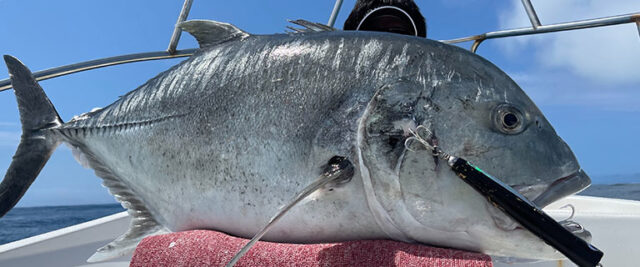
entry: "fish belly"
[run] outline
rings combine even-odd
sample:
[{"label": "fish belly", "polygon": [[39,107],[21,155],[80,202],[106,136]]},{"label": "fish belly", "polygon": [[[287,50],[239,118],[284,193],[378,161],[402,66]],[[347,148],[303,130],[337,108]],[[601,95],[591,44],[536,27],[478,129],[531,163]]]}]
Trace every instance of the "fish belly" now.
[{"label": "fish belly", "polygon": [[[106,130],[83,137],[84,149],[105,165],[141,200],[157,222],[174,231],[197,229],[212,229],[243,237],[249,238],[259,231],[278,210],[292,200],[296,194],[318,177],[323,163],[309,160],[312,149],[308,141],[277,137],[278,134],[258,134],[240,131],[231,132],[225,130],[226,126],[219,124],[203,123],[202,118],[184,117],[124,128]],[[288,213],[263,239],[272,241],[306,243],[382,238],[386,237],[379,229],[369,211],[358,172],[351,182],[338,188],[318,191]],[[234,125],[235,130],[242,126]]]}]

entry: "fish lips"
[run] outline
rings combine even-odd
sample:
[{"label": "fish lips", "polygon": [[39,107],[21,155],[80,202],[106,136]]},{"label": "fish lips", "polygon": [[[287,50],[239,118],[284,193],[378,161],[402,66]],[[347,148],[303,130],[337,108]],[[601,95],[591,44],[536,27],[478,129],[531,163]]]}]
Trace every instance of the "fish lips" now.
[{"label": "fish lips", "polygon": [[533,200],[533,203],[542,208],[555,201],[565,197],[569,195],[577,193],[583,190],[588,187],[591,183],[591,178],[581,169],[571,174],[558,179],[551,184],[548,188]]},{"label": "fish lips", "polygon": [[[581,191],[590,185],[591,181],[589,177],[583,170],[580,169],[568,175],[555,180],[554,182],[547,186],[545,190],[533,200],[533,203],[540,208],[547,206],[547,205],[567,196]],[[524,229],[514,220],[490,204],[489,211],[496,225],[501,229],[507,231],[511,231],[520,229]],[[541,186],[539,185],[535,186],[525,186],[527,187],[514,186],[515,189],[529,199],[531,199],[531,193]]]},{"label": "fish lips", "polygon": [[[591,183],[590,177],[581,169],[571,174],[558,179],[551,184],[545,191],[532,201],[539,207],[545,207],[547,205],[567,196],[577,193],[587,188]],[[573,221],[569,218],[559,222],[565,229],[582,239],[588,242],[592,241],[592,234],[577,222]]]}]

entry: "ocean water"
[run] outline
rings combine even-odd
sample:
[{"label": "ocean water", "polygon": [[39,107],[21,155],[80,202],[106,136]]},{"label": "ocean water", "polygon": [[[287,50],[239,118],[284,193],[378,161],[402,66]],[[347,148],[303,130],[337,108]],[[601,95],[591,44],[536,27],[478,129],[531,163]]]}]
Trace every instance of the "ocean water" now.
[{"label": "ocean water", "polygon": [[109,215],[124,211],[121,205],[117,204],[106,204],[104,205],[89,205],[67,206],[26,207],[17,207],[8,212],[4,217],[0,218],[0,244],[3,244],[70,226]]},{"label": "ocean water", "polygon": [[[84,222],[120,212],[125,210],[118,204],[107,204],[105,205],[54,206],[40,207],[34,207],[14,208],[2,218],[0,218],[0,244],[7,243]],[[623,199],[640,200],[640,183],[632,184],[594,184],[579,194],[581,195],[622,198]]]},{"label": "ocean water", "polygon": [[626,184],[619,183],[621,184],[593,184],[589,187],[583,191],[578,194],[581,195],[594,196],[603,197],[611,197],[615,198],[624,199],[635,200],[640,201],[640,183]]}]

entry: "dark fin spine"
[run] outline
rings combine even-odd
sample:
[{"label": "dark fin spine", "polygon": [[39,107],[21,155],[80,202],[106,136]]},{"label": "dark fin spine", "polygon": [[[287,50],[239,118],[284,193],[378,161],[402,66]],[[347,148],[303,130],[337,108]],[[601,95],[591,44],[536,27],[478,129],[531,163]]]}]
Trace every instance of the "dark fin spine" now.
[{"label": "dark fin spine", "polygon": [[38,175],[55,149],[59,145],[60,141],[49,129],[57,127],[63,123],[60,117],[41,87],[36,81],[30,70],[14,57],[5,54],[4,58],[10,74],[19,109],[23,132],[20,143],[11,163],[0,185],[0,217],[4,216],[9,210],[15,206]]},{"label": "dark fin spine", "polygon": [[295,32],[302,32],[300,33],[309,32],[321,32],[336,31],[336,29],[330,26],[325,25],[321,23],[312,22],[305,20],[300,19],[296,20],[288,20],[288,23],[289,22],[296,25],[304,27],[305,28],[297,28],[289,26],[287,26],[287,28],[294,31]]}]

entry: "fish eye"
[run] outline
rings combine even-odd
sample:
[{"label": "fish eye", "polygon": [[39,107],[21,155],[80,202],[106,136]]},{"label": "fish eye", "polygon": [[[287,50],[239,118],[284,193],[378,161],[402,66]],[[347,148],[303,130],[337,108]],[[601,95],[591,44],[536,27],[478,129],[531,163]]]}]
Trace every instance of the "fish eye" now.
[{"label": "fish eye", "polygon": [[494,125],[500,132],[507,134],[518,134],[524,130],[524,117],[521,111],[512,105],[505,103],[498,105],[493,113],[493,117]]},{"label": "fish eye", "polygon": [[511,113],[507,113],[503,115],[502,120],[503,127],[508,129],[512,129],[516,128],[519,124],[520,122],[518,118],[515,114]]}]

